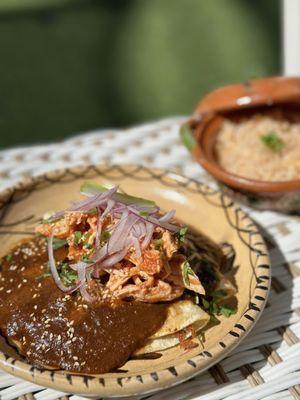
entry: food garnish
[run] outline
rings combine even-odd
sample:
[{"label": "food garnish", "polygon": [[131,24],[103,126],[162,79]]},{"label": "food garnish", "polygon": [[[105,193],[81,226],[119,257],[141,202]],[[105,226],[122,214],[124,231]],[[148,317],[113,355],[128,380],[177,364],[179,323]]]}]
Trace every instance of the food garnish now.
[{"label": "food garnish", "polygon": [[277,133],[272,131],[265,135],[261,136],[261,139],[262,141],[269,149],[275,153],[278,153],[284,148],[285,144],[282,140],[278,135]]},{"label": "food garnish", "polygon": [[[87,199],[73,204],[69,208],[54,214],[42,223],[37,230],[48,237],[48,252],[50,269],[57,285],[61,290],[71,293],[79,288],[86,299],[92,299],[85,288],[89,275],[98,276],[101,270],[115,268],[130,252],[140,259],[143,251],[148,248],[155,234],[161,237],[155,238],[154,249],[158,251],[162,242],[163,231],[169,232],[172,236],[178,233],[179,242],[183,242],[187,229],[171,223],[175,213],[174,209],[163,215],[158,207],[153,201],[128,195],[120,192],[117,186],[110,189],[104,187],[93,182],[85,182],[81,187],[81,192]],[[78,280],[75,284],[71,285],[69,281],[63,282],[58,272],[54,257],[53,251],[67,244],[76,250],[78,256],[69,254],[69,258],[75,262],[68,264],[70,268],[77,272]],[[70,230],[71,219],[75,220],[75,226],[79,227],[85,224],[90,224],[88,230]],[[95,209],[96,213],[90,214]]]}]

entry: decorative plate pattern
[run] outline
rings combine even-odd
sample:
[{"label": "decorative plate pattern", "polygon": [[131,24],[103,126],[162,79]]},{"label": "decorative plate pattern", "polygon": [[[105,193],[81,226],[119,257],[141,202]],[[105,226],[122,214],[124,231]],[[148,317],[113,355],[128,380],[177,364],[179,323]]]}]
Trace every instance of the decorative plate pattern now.
[{"label": "decorative plate pattern", "polygon": [[268,256],[265,244],[254,222],[228,198],[219,191],[195,181],[168,171],[147,168],[139,166],[88,166],[65,169],[45,174],[35,178],[29,178],[18,185],[7,189],[0,194],[0,233],[2,237],[0,253],[3,254],[22,237],[26,237],[32,232],[36,219],[47,211],[60,208],[77,195],[81,180],[94,178],[103,183],[117,182],[128,192],[154,199],[164,208],[176,208],[178,217],[196,229],[201,230],[217,241],[227,240],[234,245],[237,253],[237,260],[239,267],[235,276],[238,288],[238,313],[230,318],[222,321],[220,325],[209,330],[208,338],[204,345],[204,349],[193,349],[187,354],[177,348],[165,351],[159,360],[133,360],[126,363],[122,370],[127,372],[112,373],[96,376],[81,376],[61,371],[50,371],[29,365],[14,354],[13,349],[9,347],[0,353],[0,367],[7,372],[33,382],[67,392],[86,394],[98,394],[106,396],[124,396],[147,393],[177,384],[210,367],[226,355],[242,340],[255,324],[265,305],[270,285],[270,269]]}]

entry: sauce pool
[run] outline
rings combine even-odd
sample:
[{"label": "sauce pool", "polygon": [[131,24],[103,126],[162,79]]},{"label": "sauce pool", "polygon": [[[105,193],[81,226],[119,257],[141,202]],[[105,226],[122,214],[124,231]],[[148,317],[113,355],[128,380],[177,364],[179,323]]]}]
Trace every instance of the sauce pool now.
[{"label": "sauce pool", "polygon": [[[47,269],[47,255],[45,238],[36,238],[18,246],[7,256],[0,261],[0,330],[3,336],[26,358],[29,363],[51,369],[61,369],[86,374],[100,374],[114,370],[122,366],[138,348],[142,347],[146,340],[162,326],[166,318],[168,304],[151,304],[134,301],[95,302],[89,303],[83,300],[79,293],[65,294],[59,290],[51,276],[44,276]],[[62,248],[55,251],[56,259],[64,259],[67,249]]]}]

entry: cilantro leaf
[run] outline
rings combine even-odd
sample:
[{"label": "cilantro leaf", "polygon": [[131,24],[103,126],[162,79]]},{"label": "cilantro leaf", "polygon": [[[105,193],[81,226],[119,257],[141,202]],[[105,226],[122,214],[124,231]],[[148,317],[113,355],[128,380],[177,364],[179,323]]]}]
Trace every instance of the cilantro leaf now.
[{"label": "cilantro leaf", "polygon": [[84,254],[82,258],[82,261],[87,262],[91,262],[90,259],[89,255],[85,254]]},{"label": "cilantro leaf", "polygon": [[111,232],[109,231],[103,231],[100,236],[100,243],[102,247],[106,242],[107,242],[111,235]]},{"label": "cilantro leaf", "polygon": [[60,278],[62,279],[63,283],[69,285],[73,283],[77,280],[78,276],[76,272],[70,268],[68,264],[64,263],[61,267],[60,274]]},{"label": "cilantro leaf", "polygon": [[12,254],[8,254],[5,258],[7,262],[11,262],[13,257]]},{"label": "cilantro leaf", "polygon": [[236,307],[233,307],[226,304],[222,304],[224,305],[219,305],[219,313],[226,317],[227,318],[231,316],[232,315],[236,314],[237,310]]},{"label": "cilantro leaf", "polygon": [[261,135],[261,140],[269,149],[275,153],[278,153],[284,148],[285,144],[281,138],[280,138],[276,132],[272,131],[267,134],[262,136]]},{"label": "cilantro leaf", "polygon": [[196,277],[196,275],[192,268],[191,267],[188,261],[185,261],[184,266],[183,264],[182,274],[184,283],[186,286],[190,286],[190,282],[189,277],[190,275]]},{"label": "cilantro leaf", "polygon": [[64,239],[55,238],[54,236],[53,241],[53,250],[56,250],[66,245],[67,245],[67,241]]},{"label": "cilantro leaf", "polygon": [[75,231],[74,234],[74,241],[75,245],[78,245],[80,242],[82,238],[82,232],[80,231]]},{"label": "cilantro leaf", "polygon": [[184,243],[185,241],[186,236],[188,229],[188,227],[182,227],[177,234],[177,237],[180,243]]},{"label": "cilantro leaf", "polygon": [[163,243],[163,240],[161,239],[154,239],[153,242],[155,251],[156,250],[160,250]]}]

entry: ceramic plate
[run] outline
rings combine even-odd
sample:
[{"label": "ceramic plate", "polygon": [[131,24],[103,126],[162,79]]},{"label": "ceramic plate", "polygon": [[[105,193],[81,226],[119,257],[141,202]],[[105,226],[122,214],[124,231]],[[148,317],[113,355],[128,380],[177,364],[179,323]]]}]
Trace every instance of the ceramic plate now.
[{"label": "ceramic plate", "polygon": [[163,352],[159,359],[129,360],[122,368],[121,372],[92,376],[83,376],[61,371],[51,371],[27,364],[1,337],[0,368],[9,373],[43,386],[47,386],[66,392],[89,395],[114,396],[124,396],[148,393],[180,383],[207,369],[224,357],[247,335],[258,319],[265,305],[270,283],[270,266],[265,244],[256,226],[251,219],[228,198],[219,191],[208,187],[197,182],[170,172],[135,166],[90,166],[62,170],[46,174],[23,182],[19,185],[0,193],[0,255],[7,253],[20,239],[30,236],[38,219],[46,212],[64,208],[70,201],[79,197],[79,185],[86,179],[93,179],[103,184],[118,183],[127,193],[154,200],[165,210],[175,208],[178,219],[196,230],[201,231],[217,242],[228,242],[233,245],[236,252],[236,271],[234,277],[238,290],[237,296],[238,312],[229,318],[221,319],[221,323],[207,330],[204,348],[198,347],[186,352],[178,346]]}]

